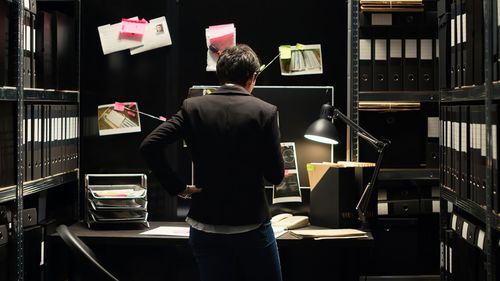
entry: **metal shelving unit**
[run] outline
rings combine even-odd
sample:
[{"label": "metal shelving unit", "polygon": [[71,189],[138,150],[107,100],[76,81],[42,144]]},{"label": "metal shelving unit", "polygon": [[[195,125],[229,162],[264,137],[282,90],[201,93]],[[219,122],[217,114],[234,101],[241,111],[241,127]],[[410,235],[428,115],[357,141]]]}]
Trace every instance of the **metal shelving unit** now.
[{"label": "metal shelving unit", "polygon": [[373,102],[437,102],[439,99],[439,92],[437,91],[382,91],[370,91],[366,92],[359,92],[359,98],[360,102],[364,102],[368,101]]},{"label": "metal shelving unit", "polygon": [[[75,103],[79,102],[79,91],[75,91],[69,90],[63,91],[51,89],[25,88],[24,91],[24,102],[45,102],[56,103],[60,102],[69,103]],[[16,87],[0,87],[0,101],[17,101],[18,95]]]},{"label": "metal shelving unit", "polygon": [[[441,90],[439,99],[442,104],[484,104],[485,108],[484,112],[486,132],[486,176],[485,180],[486,184],[486,205],[482,206],[471,200],[459,197],[454,191],[442,185],[440,189],[442,199],[452,203],[459,211],[464,212],[470,215],[485,224],[486,235],[484,252],[486,257],[485,267],[486,273],[486,280],[491,281],[497,280],[496,268],[497,264],[496,261],[498,254],[498,246],[494,239],[498,239],[498,231],[500,231],[500,220],[498,215],[493,210],[492,201],[493,203],[492,170],[493,157],[492,130],[492,117],[491,112],[493,100],[500,100],[500,82],[492,82],[492,29],[497,27],[492,25],[492,0],[483,0],[484,28],[484,84],[480,85],[469,86],[448,90]],[[446,215],[442,215],[441,226],[447,226]],[[442,214],[447,214],[446,210],[441,208]]]},{"label": "metal shelving unit", "polygon": [[381,169],[377,180],[439,180],[439,169],[431,169],[417,168],[413,169],[409,168],[387,168],[385,169]]},{"label": "metal shelving unit", "polygon": [[[69,172],[47,177],[37,180],[26,182],[24,182],[23,189],[23,196],[25,196],[37,193],[46,190],[60,186],[64,184],[77,181],[79,177],[79,173],[77,169],[73,171]],[[16,186],[0,187],[0,203],[8,202],[16,199]]]},{"label": "metal shelving unit", "polygon": [[[24,196],[35,194],[72,182],[79,183],[79,169],[27,182],[24,182],[25,158],[24,152],[25,140],[25,133],[23,124],[25,120],[25,106],[30,103],[71,104],[80,103],[79,90],[62,90],[31,88],[25,88],[23,71],[24,67],[24,38],[25,28],[24,21],[26,12],[25,7],[26,0],[6,0],[11,8],[8,18],[9,23],[12,27],[9,32],[9,54],[13,59],[9,63],[8,67],[12,72],[12,79],[14,87],[6,86],[0,87],[0,102],[10,102],[16,105],[15,117],[17,129],[15,133],[16,153],[14,160],[16,170],[15,185],[0,188],[0,203],[13,202],[12,207],[12,241],[15,245],[16,254],[9,257],[16,260],[12,264],[16,271],[9,274],[10,278],[18,278],[15,280],[24,280],[25,276],[24,259],[24,230],[22,216],[24,205]],[[79,0],[67,0],[63,2],[73,2],[75,6],[75,18],[79,23]],[[37,0],[42,3],[50,1]]]}]

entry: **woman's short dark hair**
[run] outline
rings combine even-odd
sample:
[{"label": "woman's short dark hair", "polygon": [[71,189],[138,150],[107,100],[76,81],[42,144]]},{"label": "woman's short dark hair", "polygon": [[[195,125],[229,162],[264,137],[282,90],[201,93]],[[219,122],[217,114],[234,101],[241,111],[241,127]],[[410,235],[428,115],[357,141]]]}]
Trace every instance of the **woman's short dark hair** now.
[{"label": "woman's short dark hair", "polygon": [[258,57],[254,51],[247,45],[243,44],[238,44],[238,45],[225,49],[219,58],[216,65],[217,76],[221,84],[228,83],[239,84],[237,85],[245,86],[246,82],[253,76],[253,74],[258,72],[260,67],[260,62]]}]

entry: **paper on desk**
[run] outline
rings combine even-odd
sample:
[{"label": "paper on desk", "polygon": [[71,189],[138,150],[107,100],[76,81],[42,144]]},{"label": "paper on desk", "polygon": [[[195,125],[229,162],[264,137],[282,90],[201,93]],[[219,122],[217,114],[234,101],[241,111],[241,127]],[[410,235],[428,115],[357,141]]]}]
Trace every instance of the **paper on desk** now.
[{"label": "paper on desk", "polygon": [[[140,41],[127,39],[120,39],[121,22],[112,25],[108,24],[104,25],[98,27],[98,31],[101,43],[102,48],[104,55],[111,53],[128,49],[141,46],[144,44]],[[132,20],[138,20],[138,17],[133,17]]]},{"label": "paper on desk", "polygon": [[189,237],[189,227],[183,227],[165,226],[161,226],[141,233],[139,234],[146,235],[153,235],[168,236]]},{"label": "paper on desk", "polygon": [[302,229],[290,230],[293,234],[298,235],[303,237],[318,238],[357,238],[362,237],[367,235],[367,233],[363,231],[356,229],[331,229],[323,228],[319,229],[313,228],[304,228]]},{"label": "paper on desk", "polygon": [[153,19],[147,24],[146,28],[142,42],[144,45],[130,50],[131,55],[134,55],[140,53],[157,48],[165,46],[171,45],[172,43],[167,23],[166,18],[164,16],[157,18]]}]

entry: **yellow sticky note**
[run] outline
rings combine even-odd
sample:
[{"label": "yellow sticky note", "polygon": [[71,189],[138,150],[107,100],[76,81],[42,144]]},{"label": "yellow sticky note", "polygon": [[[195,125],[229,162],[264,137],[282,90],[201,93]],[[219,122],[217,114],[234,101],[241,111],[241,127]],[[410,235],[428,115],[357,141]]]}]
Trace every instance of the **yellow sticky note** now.
[{"label": "yellow sticky note", "polygon": [[297,43],[296,46],[297,49],[300,50],[304,50],[304,45],[303,45],[299,43]]},{"label": "yellow sticky note", "polygon": [[306,165],[307,171],[310,171],[311,172],[315,170],[315,166],[312,164],[308,164]]},{"label": "yellow sticky note", "polygon": [[291,46],[289,45],[281,45],[280,47],[279,45],[280,59],[291,59]]}]

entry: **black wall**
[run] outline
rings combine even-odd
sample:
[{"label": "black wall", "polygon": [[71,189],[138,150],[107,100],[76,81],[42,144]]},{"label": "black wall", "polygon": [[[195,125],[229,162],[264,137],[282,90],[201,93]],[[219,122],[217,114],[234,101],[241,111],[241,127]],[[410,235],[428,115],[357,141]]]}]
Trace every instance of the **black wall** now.
[{"label": "black wall", "polygon": [[[128,0],[87,0],[81,2],[81,117],[82,121],[81,164],[81,174],[94,173],[113,173],[146,172],[146,167],[137,149],[141,141],[159,122],[152,119],[141,118],[142,133],[98,137],[96,112],[98,105],[122,101],[137,101],[140,110],[157,115],[169,116],[174,113],[187,94],[188,88],[193,85],[217,85],[215,73],[205,71],[206,57],[205,28],[215,24],[235,23],[237,42],[249,44],[257,52],[263,63],[268,63],[278,52],[278,46],[282,44],[322,44],[323,74],[287,77],[281,76],[277,60],[259,76],[258,85],[335,85],[335,104],[346,113],[347,15],[347,1],[323,1],[317,0],[303,1],[291,0],[267,1],[263,0],[245,1],[223,0],[204,1],[186,0],[147,1],[143,2]],[[97,30],[97,26],[118,22],[123,18],[134,17],[151,19],[166,15],[173,45],[132,56],[127,50],[103,56]],[[150,178],[150,219],[163,218],[172,219],[175,213],[176,203],[159,188],[154,179]],[[178,163],[180,143],[167,151],[173,165],[183,173],[185,167]],[[345,160],[345,128],[340,128],[343,144],[335,149],[336,160]]]}]

